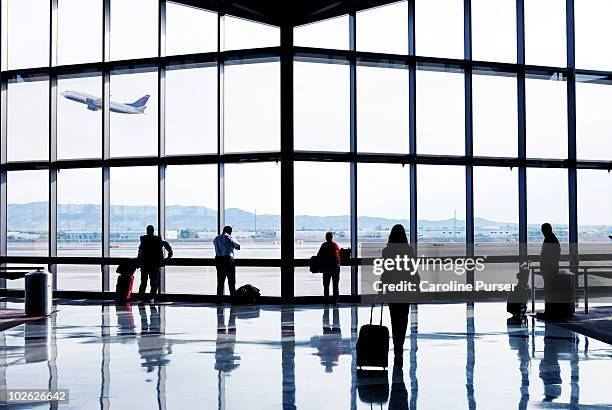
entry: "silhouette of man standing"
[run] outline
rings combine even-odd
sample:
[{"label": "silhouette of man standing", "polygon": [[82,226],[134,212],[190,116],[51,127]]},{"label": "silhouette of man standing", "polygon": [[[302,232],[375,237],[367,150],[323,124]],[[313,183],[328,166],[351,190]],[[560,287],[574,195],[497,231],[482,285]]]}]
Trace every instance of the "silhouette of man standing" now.
[{"label": "silhouette of man standing", "polygon": [[233,296],[235,292],[235,286],[236,280],[235,275],[234,254],[234,250],[240,250],[240,244],[231,236],[232,232],[231,226],[225,226],[221,234],[214,238],[213,242],[215,250],[215,264],[217,272],[217,295],[219,303],[222,302],[226,276],[228,281],[228,285],[230,292],[230,296]]},{"label": "silhouette of man standing", "polygon": [[151,224],[146,227],[147,234],[140,237],[140,244],[138,250],[138,259],[140,263],[141,275],[141,280],[139,290],[139,294],[143,297],[146,291],[147,281],[150,280],[151,300],[157,296],[159,290],[160,268],[163,264],[164,258],[163,248],[167,250],[169,259],[174,255],[171,247],[168,242],[163,240],[159,235],[154,235],[154,228]]}]

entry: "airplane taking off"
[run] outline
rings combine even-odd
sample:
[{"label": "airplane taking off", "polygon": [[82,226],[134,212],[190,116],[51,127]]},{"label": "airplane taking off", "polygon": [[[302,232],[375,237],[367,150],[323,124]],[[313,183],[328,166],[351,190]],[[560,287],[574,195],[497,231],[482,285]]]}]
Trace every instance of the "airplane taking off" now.
[{"label": "airplane taking off", "polygon": [[[150,96],[151,95],[146,95],[132,103],[123,103],[115,102],[111,100],[109,106],[111,112],[126,114],[141,114],[145,112],[147,102]],[[82,92],[69,90],[61,93],[62,96],[72,101],[87,105],[87,109],[93,111],[97,111],[102,109],[102,99]]]}]

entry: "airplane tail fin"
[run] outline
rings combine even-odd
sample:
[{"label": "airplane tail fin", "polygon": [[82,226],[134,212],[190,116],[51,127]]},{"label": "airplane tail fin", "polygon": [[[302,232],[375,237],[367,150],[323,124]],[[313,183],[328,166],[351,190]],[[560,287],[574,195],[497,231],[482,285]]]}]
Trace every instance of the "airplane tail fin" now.
[{"label": "airplane tail fin", "polygon": [[138,109],[142,107],[144,112],[145,105],[150,97],[150,95],[145,95],[136,101],[132,103],[128,103],[127,105],[129,105],[133,107]]}]

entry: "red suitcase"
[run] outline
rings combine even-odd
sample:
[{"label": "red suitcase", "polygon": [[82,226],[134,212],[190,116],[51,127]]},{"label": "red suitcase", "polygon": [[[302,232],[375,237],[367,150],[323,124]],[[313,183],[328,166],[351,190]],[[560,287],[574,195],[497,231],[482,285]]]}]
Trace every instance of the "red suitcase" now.
[{"label": "red suitcase", "polygon": [[125,303],[129,301],[131,297],[132,289],[134,281],[134,275],[119,275],[117,279],[116,290],[116,299],[118,302]]}]

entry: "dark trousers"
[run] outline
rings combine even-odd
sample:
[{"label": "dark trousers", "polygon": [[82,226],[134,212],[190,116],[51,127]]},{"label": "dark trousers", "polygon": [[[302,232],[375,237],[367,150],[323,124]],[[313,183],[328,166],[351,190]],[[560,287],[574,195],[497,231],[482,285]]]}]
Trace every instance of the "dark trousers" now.
[{"label": "dark trousers", "polygon": [[392,329],[392,336],[394,348],[394,352],[397,356],[403,354],[403,347],[406,335],[408,325],[410,304],[406,303],[390,303],[389,306]]},{"label": "dark trousers", "polygon": [[340,265],[336,263],[336,265],[329,267],[322,268],[323,284],[324,296],[326,303],[329,299],[329,290],[330,280],[332,281],[333,293],[333,300],[335,304],[338,300],[339,294],[339,283]]},{"label": "dark trousers", "polygon": [[215,263],[217,274],[217,296],[221,298],[224,294],[225,279],[227,278],[229,288],[231,297],[235,292],[235,286],[236,282],[234,261],[231,257],[227,256],[216,256],[215,259]]},{"label": "dark trousers", "polygon": [[160,269],[156,268],[148,267],[149,268],[141,267],[141,279],[139,289],[139,293],[141,296],[145,294],[147,285],[147,281],[150,280],[151,297],[154,298],[159,292],[160,273]]}]

